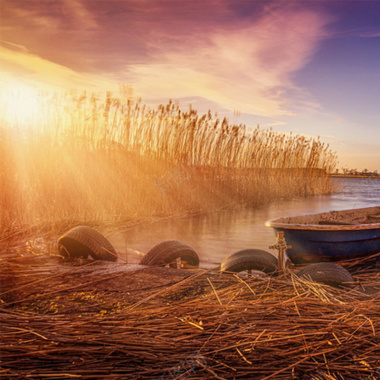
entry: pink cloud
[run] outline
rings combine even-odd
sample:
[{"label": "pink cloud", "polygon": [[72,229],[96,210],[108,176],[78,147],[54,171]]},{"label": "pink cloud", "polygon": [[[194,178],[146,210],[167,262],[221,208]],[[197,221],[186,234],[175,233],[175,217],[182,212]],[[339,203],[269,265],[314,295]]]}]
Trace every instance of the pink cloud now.
[{"label": "pink cloud", "polygon": [[306,64],[317,48],[319,43],[326,35],[325,28],[327,21],[320,13],[296,9],[278,7],[267,12],[253,22],[247,20],[243,23],[230,25],[217,25],[205,35],[201,32],[194,31],[191,35],[164,39],[166,34],[156,37],[157,56],[151,62],[129,67],[134,75],[136,88],[141,90],[143,96],[158,96],[164,92],[170,97],[179,97],[200,94],[233,109],[239,107],[241,111],[265,115],[288,114],[287,101],[284,95],[284,88],[294,87],[291,80],[292,73],[300,69]]},{"label": "pink cloud", "polygon": [[206,2],[160,1],[145,0],[109,1],[68,0],[64,2],[41,2],[38,8],[29,1],[8,3],[2,26],[2,37],[12,44],[25,47],[31,55],[81,74],[98,75],[103,81],[131,83],[144,98],[174,98],[198,96],[217,102],[228,108],[263,115],[278,115],[289,114],[286,89],[298,90],[292,85],[292,74],[306,64],[317,48],[319,43],[325,36],[325,28],[329,20],[324,13],[283,2],[274,2],[264,6],[261,2],[234,2],[222,0],[211,0]]}]

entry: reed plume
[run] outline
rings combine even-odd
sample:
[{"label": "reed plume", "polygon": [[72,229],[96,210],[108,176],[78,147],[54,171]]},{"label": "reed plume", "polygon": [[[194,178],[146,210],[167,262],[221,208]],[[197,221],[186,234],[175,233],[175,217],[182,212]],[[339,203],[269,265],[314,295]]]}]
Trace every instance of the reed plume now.
[{"label": "reed plume", "polygon": [[2,228],[37,224],[58,223],[63,220],[75,222],[98,221],[117,221],[125,219],[190,213],[213,210],[238,204],[254,207],[280,199],[332,192],[332,184],[327,174],[334,170],[337,156],[319,139],[308,139],[300,135],[277,133],[271,130],[249,129],[244,125],[236,125],[211,113],[200,115],[191,106],[185,111],[172,101],[150,108],[129,96],[116,97],[108,91],[103,99],[95,94],[69,92],[65,94],[44,94],[39,117],[28,121],[28,125],[19,125],[1,116],[0,125],[0,156],[2,163],[0,170],[1,203],[0,220]]}]

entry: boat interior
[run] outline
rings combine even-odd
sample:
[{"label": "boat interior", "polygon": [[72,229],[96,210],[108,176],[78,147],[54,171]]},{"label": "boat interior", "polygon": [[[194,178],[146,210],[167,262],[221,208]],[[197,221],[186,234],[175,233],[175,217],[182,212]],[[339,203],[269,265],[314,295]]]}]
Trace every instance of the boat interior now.
[{"label": "boat interior", "polygon": [[372,207],[370,208],[355,209],[339,211],[332,211],[323,213],[280,218],[272,222],[279,223],[291,224],[324,225],[347,225],[376,224],[380,224],[380,207]]}]

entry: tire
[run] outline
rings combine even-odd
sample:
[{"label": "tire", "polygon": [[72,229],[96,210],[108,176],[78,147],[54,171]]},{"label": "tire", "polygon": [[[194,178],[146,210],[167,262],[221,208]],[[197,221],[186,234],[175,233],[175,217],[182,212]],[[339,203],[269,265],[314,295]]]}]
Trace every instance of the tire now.
[{"label": "tire", "polygon": [[80,257],[87,258],[89,254],[94,260],[117,261],[117,253],[109,241],[101,234],[92,228],[85,226],[79,226],[70,230],[58,239],[58,250],[60,255],[65,259],[82,258]]},{"label": "tire", "polygon": [[263,250],[255,249],[247,249],[238,251],[224,259],[221,264],[221,272],[234,272],[236,273],[247,270],[257,270],[269,274],[276,272],[278,268],[278,262],[276,257],[269,253]]},{"label": "tire", "polygon": [[320,262],[308,266],[298,271],[296,274],[298,277],[302,278],[316,282],[325,284],[336,287],[347,286],[354,282],[354,280],[350,273],[344,268],[338,264],[327,262]]},{"label": "tire", "polygon": [[178,258],[180,258],[184,261],[186,261],[189,265],[197,267],[199,266],[199,258],[196,252],[190,247],[184,243],[180,241],[174,240],[168,240],[158,244],[148,251],[146,255],[141,259],[140,264],[150,266],[164,266],[171,263]]}]

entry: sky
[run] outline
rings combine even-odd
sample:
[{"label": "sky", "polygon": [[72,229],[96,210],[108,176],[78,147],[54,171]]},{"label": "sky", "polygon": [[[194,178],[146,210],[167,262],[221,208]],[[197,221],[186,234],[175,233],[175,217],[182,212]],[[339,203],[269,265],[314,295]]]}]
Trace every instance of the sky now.
[{"label": "sky", "polygon": [[16,87],[21,83],[40,88],[106,90],[117,92],[120,84],[130,85],[135,96],[152,105],[174,99],[183,109],[191,105],[201,113],[210,109],[234,123],[282,132],[322,138],[339,156],[338,168],[380,170],[380,1],[330,0],[263,1],[249,0],[0,0],[0,89]]}]

